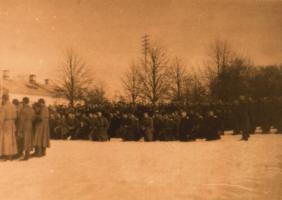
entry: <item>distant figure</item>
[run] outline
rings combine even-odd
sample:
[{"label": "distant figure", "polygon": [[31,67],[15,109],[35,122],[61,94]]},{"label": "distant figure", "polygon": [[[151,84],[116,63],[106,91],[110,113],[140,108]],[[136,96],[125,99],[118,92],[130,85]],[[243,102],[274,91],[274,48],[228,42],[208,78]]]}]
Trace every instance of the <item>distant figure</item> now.
[{"label": "distant figure", "polygon": [[137,141],[139,139],[138,128],[138,121],[133,114],[123,114],[122,122],[121,126],[121,130],[122,136],[123,141]]},{"label": "distant figure", "polygon": [[108,130],[110,138],[116,137],[120,137],[122,135],[119,135],[119,131],[121,126],[121,122],[122,120],[120,114],[119,110],[118,112],[117,110],[113,115],[110,123],[109,132]]},{"label": "distant figure", "polygon": [[206,140],[209,141],[213,140],[217,140],[221,138],[219,132],[219,124],[217,116],[215,115],[213,111],[209,111],[207,114],[205,121],[206,125],[205,133],[206,137]]},{"label": "distant figure", "polygon": [[154,137],[153,139],[154,134],[153,136],[154,129],[153,120],[151,117],[149,117],[148,113],[144,113],[144,116],[140,123],[140,128],[144,137],[144,140],[147,141],[153,141]]},{"label": "distant figure", "polygon": [[49,147],[50,147],[50,141],[49,122],[49,111],[47,107],[46,108],[44,99],[39,99],[38,104],[39,102],[40,110],[38,118],[40,118],[39,119],[35,125],[35,133],[34,140],[35,152],[35,156],[39,157],[47,155],[46,154],[46,148]]},{"label": "distant figure", "polygon": [[140,138],[139,124],[139,120],[135,115],[131,113],[130,115],[129,113],[129,117],[131,126],[130,125],[131,132],[133,132],[134,137],[134,141],[138,141]]},{"label": "distant figure", "polygon": [[79,122],[75,117],[75,114],[70,112],[70,113],[67,114],[66,123],[67,131],[66,136],[67,134],[67,139],[71,139],[75,138],[75,137],[77,130],[77,129]]},{"label": "distant figure", "polygon": [[241,120],[242,130],[242,136],[241,140],[247,141],[249,139],[251,130],[251,117],[247,100],[246,99],[244,96],[240,96],[240,107],[241,115],[239,120]]},{"label": "distant figure", "polygon": [[29,105],[29,98],[25,97],[23,99],[23,106],[19,114],[19,131],[23,133],[23,145],[24,156],[23,160],[28,160],[30,155],[30,153],[33,149],[33,126],[34,112],[33,108]]},{"label": "distant figure", "polygon": [[97,135],[97,130],[98,126],[97,128],[98,117],[95,113],[91,112],[90,114],[89,112],[89,127],[90,131],[89,134],[89,140],[93,141],[97,141],[98,140]]},{"label": "distant figure", "polygon": [[13,156],[14,156],[18,153],[17,149],[16,130],[15,121],[17,117],[16,108],[9,100],[9,96],[7,95],[3,95],[2,100],[3,106],[1,110],[1,117],[0,144],[0,156],[4,156],[4,159],[12,160]]},{"label": "distant figure", "polygon": [[181,118],[178,126],[179,130],[178,129],[179,133],[179,140],[182,141],[194,140],[195,139],[192,134],[192,124],[190,119],[188,115],[187,116],[187,112],[183,111],[181,114]]},{"label": "distant figure", "polygon": [[17,143],[18,153],[17,157],[21,157],[21,156],[23,152],[23,134],[19,129],[20,122],[19,121],[19,115],[21,111],[23,106],[21,102],[20,103],[18,99],[13,99],[12,102],[14,106],[15,104],[17,116],[15,121],[16,131],[16,135]]},{"label": "distant figure", "polygon": [[98,141],[105,141],[109,140],[108,133],[109,123],[106,117],[103,116],[101,112],[98,112],[97,115],[98,115],[97,124],[97,130],[96,134],[97,134]]},{"label": "distant figure", "polygon": [[123,141],[130,141],[134,139],[133,135],[133,131],[132,133],[130,129],[131,123],[131,122],[127,114],[125,112],[122,116],[121,125],[120,129],[121,135]]}]

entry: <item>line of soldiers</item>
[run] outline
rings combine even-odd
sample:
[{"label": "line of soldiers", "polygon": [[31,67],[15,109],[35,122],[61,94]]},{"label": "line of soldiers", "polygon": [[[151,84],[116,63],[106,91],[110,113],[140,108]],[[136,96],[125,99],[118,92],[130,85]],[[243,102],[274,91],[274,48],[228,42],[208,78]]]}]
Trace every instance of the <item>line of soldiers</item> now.
[{"label": "line of soldiers", "polygon": [[[272,114],[267,112],[271,102],[255,102],[243,97],[241,97],[232,103],[221,103],[217,104],[213,103],[205,104],[180,106],[173,104],[162,104],[155,108],[148,105],[139,104],[134,106],[127,104],[107,104],[95,105],[91,104],[77,105],[75,107],[58,105],[50,108],[51,113],[50,122],[52,137],[56,139],[88,139],[98,141],[105,141],[116,137],[121,138],[125,141],[139,141],[142,137],[146,141],[171,141],[175,140],[186,141],[194,140],[199,138],[208,140],[219,139],[221,134],[226,130],[234,130],[234,134],[242,134],[242,140],[248,141],[251,133],[255,132],[256,127],[263,126],[263,133],[268,133],[270,128],[274,125],[280,132],[282,129],[278,124],[280,117],[278,110],[276,110],[275,119],[266,117]],[[257,110],[261,105],[265,105],[263,110]],[[269,113],[264,118],[260,113]]]},{"label": "line of soldiers", "polygon": [[95,141],[106,141],[116,137],[121,138],[125,141],[139,141],[142,137],[146,141],[173,141],[177,140],[184,141],[192,141],[198,138],[209,140],[213,140],[220,139],[219,129],[220,127],[218,119],[213,111],[209,111],[203,116],[199,114],[189,113],[189,116],[185,111],[166,114],[168,113],[157,113],[151,117],[146,111],[139,117],[132,112],[128,112],[121,114],[119,110],[109,114],[109,116],[104,115],[100,112],[91,112],[87,113],[71,111],[65,114],[54,112],[50,115],[50,124],[52,136],[55,139],[87,139]]},{"label": "line of soldiers", "polygon": [[2,100],[2,106],[0,110],[0,156],[1,160],[12,160],[16,158],[20,158],[20,160],[28,160],[31,154],[37,157],[46,156],[46,148],[51,146],[50,145],[49,114],[49,110],[45,103],[44,99],[40,99],[32,106],[29,105],[29,97],[24,97],[21,103],[16,99],[11,103],[8,95],[3,95]]}]

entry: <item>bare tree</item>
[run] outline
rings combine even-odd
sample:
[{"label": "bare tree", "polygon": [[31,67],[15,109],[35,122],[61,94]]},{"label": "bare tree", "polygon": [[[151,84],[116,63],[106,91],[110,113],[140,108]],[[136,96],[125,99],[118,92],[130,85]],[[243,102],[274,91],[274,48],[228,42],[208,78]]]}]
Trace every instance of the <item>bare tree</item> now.
[{"label": "bare tree", "polygon": [[105,89],[104,84],[100,84],[93,87],[94,88],[89,88],[86,96],[85,99],[86,102],[92,104],[102,104],[108,102],[108,99],[106,97],[106,93]]},{"label": "bare tree", "polygon": [[187,72],[185,67],[180,59],[176,57],[173,61],[170,68],[170,73],[169,73],[171,85],[170,92],[171,100],[179,103],[183,103],[184,99],[185,87],[187,87]]},{"label": "bare tree", "polygon": [[126,72],[123,77],[122,80],[123,87],[127,96],[130,98],[130,102],[134,104],[136,104],[136,102],[138,98],[140,95],[140,83],[139,78],[138,67],[134,62]]},{"label": "bare tree", "polygon": [[92,83],[91,74],[89,69],[86,65],[82,58],[72,49],[70,49],[66,51],[66,55],[61,65],[59,66],[60,78],[55,84],[55,94],[58,96],[62,96],[68,99],[71,106],[73,106],[76,100],[82,100],[87,93],[88,86],[89,87]]},{"label": "bare tree", "polygon": [[226,75],[226,71],[230,66],[234,56],[234,54],[231,50],[230,46],[227,41],[223,40],[216,40],[210,45],[209,52],[209,63],[206,70],[205,71],[207,82],[208,87],[212,98],[215,98],[215,100],[221,100],[223,96],[226,96],[225,87],[225,83],[228,78]]},{"label": "bare tree", "polygon": [[157,47],[153,47],[149,48],[147,65],[143,66],[143,68],[139,70],[139,74],[141,85],[141,94],[143,98],[154,106],[160,101],[164,99],[168,92],[169,87],[168,72],[168,62],[167,58],[166,53],[163,48],[159,47],[161,46],[155,46]]},{"label": "bare tree", "polygon": [[213,67],[215,67],[217,74],[219,74],[223,72],[230,63],[230,62],[232,59],[232,54],[230,46],[227,41],[223,40],[215,40],[214,43],[211,44],[210,51],[210,58],[212,62]]},{"label": "bare tree", "polygon": [[186,84],[190,86],[188,87],[186,87],[185,90],[185,101],[194,105],[203,103],[204,102],[207,100],[207,92],[206,88],[201,80],[201,78],[195,73],[185,80]]}]

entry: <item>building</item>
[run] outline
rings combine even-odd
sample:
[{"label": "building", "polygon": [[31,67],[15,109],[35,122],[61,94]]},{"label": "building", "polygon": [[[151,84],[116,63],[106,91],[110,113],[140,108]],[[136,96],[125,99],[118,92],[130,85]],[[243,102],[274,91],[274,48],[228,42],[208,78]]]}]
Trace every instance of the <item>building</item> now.
[{"label": "building", "polygon": [[10,72],[7,70],[3,70],[2,78],[1,82],[2,84],[1,89],[3,89],[3,94],[8,94],[11,100],[16,99],[20,100],[21,101],[23,97],[29,97],[31,103],[36,102],[38,99],[43,98],[45,99],[47,105],[62,104],[67,104],[67,100],[63,98],[59,98],[54,96],[53,92],[52,92],[54,87],[53,84],[51,84],[49,79],[45,79],[44,83],[41,83],[37,82],[35,74],[31,74],[28,76],[23,76],[13,77],[13,79],[10,75]]}]

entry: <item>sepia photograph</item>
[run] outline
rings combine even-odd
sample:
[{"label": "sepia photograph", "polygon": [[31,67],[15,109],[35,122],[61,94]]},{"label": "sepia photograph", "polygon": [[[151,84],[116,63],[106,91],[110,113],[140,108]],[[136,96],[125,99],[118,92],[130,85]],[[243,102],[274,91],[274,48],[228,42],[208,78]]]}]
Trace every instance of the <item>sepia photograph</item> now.
[{"label": "sepia photograph", "polygon": [[0,0],[0,200],[218,200],[282,200],[282,0]]}]

